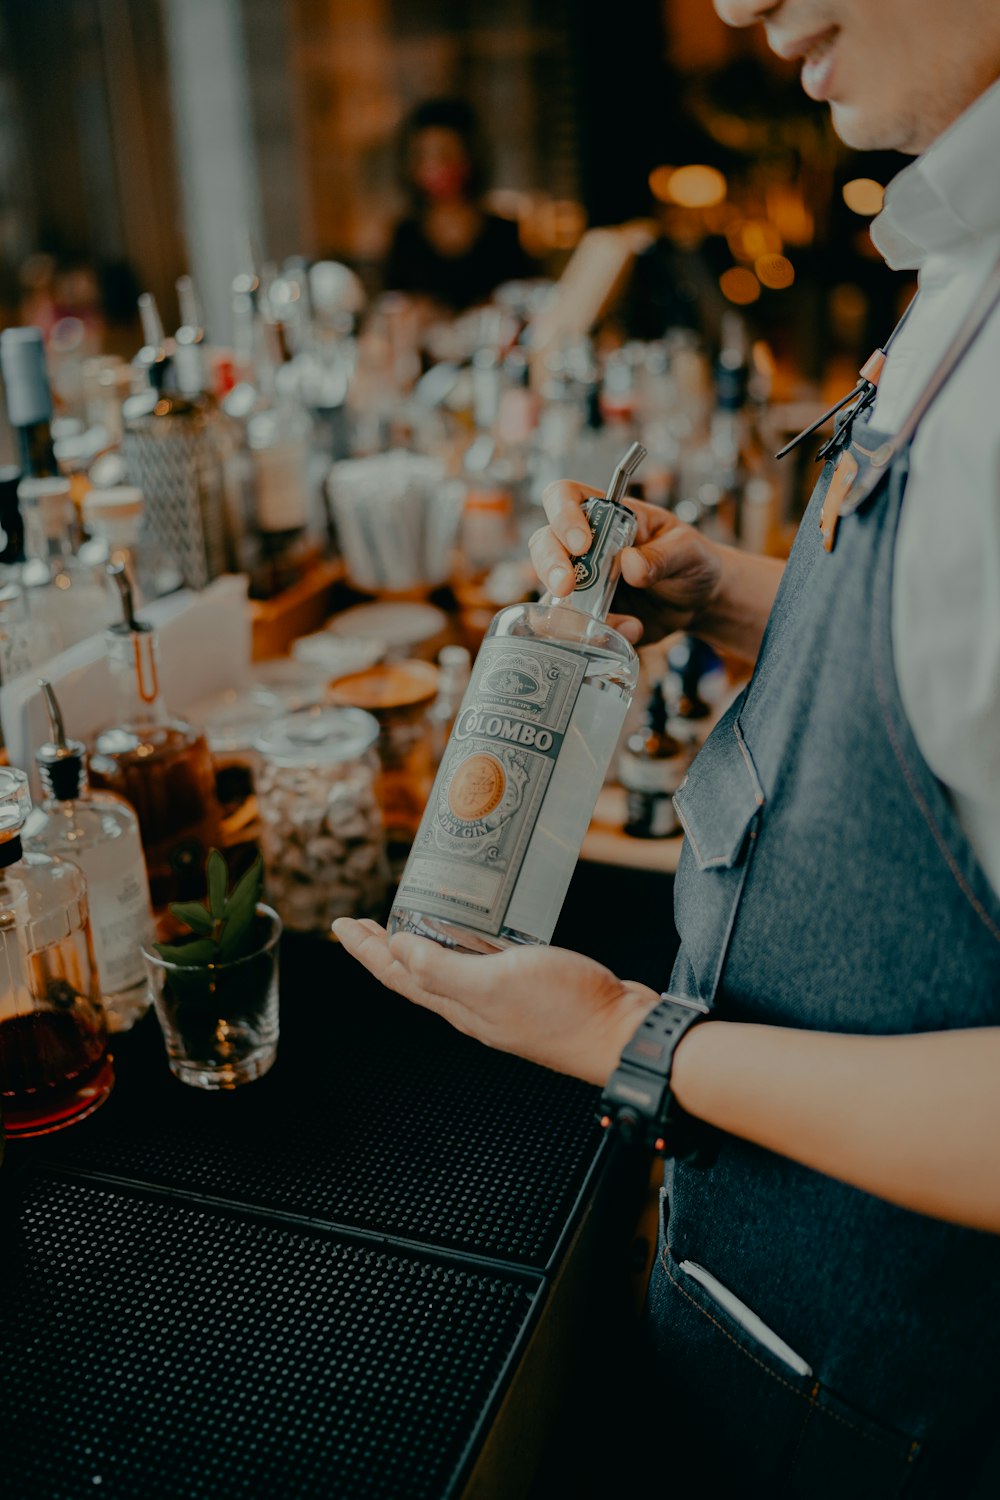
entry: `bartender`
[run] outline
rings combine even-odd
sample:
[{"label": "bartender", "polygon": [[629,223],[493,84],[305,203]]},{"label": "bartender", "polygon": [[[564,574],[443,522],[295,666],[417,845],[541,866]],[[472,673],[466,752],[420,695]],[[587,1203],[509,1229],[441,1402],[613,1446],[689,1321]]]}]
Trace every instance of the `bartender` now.
[{"label": "bartender", "polygon": [[[376,924],[337,924],[342,941],[385,983],[483,1041],[603,1086],[606,1118],[662,1145],[667,1164],[660,1242],[647,1305],[667,1474],[690,1472],[750,1495],[955,1497],[995,1492],[996,1374],[1000,1361],[1000,428],[1000,6],[980,0],[715,0],[729,24],[763,22],[772,49],[801,63],[805,92],[830,104],[835,129],[850,147],[895,149],[918,157],[891,185],[871,234],[890,267],[919,270],[918,299],[845,414],[787,566],[728,550],[640,503],[637,545],[622,555],[630,615],[619,624],[634,641],[681,627],[758,661],[751,683],[706,742],[676,800],[687,832],[674,896],[681,948],[665,1000],[572,952],[524,948],[485,958],[457,955],[408,934],[388,941]],[[532,539],[535,568],[557,594],[571,590],[570,559],[587,545],[582,486],[561,482],[544,497],[550,525]],[[610,893],[604,920],[628,927]]]}]

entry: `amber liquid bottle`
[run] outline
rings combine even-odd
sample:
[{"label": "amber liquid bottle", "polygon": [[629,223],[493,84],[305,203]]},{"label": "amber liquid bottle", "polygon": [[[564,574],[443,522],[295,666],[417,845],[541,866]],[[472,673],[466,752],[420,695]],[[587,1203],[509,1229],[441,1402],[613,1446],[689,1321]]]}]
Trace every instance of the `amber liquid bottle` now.
[{"label": "amber liquid bottle", "polygon": [[148,871],[152,906],[158,915],[172,902],[197,898],[205,893],[205,859],[210,848],[221,846],[221,813],[210,752],[204,735],[185,721],[167,714],[159,690],[156,635],[152,628],[136,620],[122,566],[107,569],[122,588],[125,620],[107,631],[109,663],[118,695],[119,709],[116,722],[97,736],[90,762],[90,785],[122,795],[136,811]]},{"label": "amber liquid bottle", "polygon": [[106,1017],[99,995],[84,875],[73,863],[22,850],[21,831],[31,807],[24,772],[0,767],[0,1097],[6,1133],[11,1137],[44,1134],[84,1118],[107,1098],[114,1080]]}]

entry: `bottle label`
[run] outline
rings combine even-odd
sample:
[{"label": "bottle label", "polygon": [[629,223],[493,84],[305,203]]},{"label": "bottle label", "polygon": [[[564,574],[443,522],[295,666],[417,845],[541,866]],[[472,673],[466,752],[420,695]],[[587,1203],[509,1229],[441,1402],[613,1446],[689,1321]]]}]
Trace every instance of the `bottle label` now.
[{"label": "bottle label", "polygon": [[494,936],[500,933],[587,667],[586,656],[548,643],[506,637],[486,641],[481,649],[398,890],[396,905],[452,920],[464,926]]},{"label": "bottle label", "polygon": [[142,982],[145,971],[141,945],[150,935],[150,902],[147,876],[137,832],[133,829],[114,839],[92,846],[73,857],[87,877],[94,951],[102,995],[114,995]]}]

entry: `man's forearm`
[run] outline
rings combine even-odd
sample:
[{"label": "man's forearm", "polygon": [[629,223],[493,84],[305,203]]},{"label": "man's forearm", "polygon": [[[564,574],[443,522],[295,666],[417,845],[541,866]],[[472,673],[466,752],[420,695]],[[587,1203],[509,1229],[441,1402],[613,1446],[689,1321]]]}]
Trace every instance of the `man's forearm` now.
[{"label": "man's forearm", "polygon": [[707,1022],[693,1029],[679,1047],[672,1075],[676,1097],[688,1114],[913,1211],[977,1228],[1000,1232],[1000,1028],[887,1037],[849,1036],[747,1024]]},{"label": "man's forearm", "polygon": [[744,552],[735,548],[719,545],[717,549],[721,563],[721,576],[711,603],[698,613],[692,627],[705,640],[750,662],[755,661],[785,565],[782,560]]}]

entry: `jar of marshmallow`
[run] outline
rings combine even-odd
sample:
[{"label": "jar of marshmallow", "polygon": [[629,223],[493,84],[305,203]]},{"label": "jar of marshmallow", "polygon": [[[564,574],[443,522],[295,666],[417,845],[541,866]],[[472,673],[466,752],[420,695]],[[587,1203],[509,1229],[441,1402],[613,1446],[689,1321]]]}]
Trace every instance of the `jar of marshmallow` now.
[{"label": "jar of marshmallow", "polygon": [[287,714],[268,725],[255,743],[261,759],[257,785],[268,898],[289,930],[329,935],[332,922],[338,917],[379,915],[386,899],[388,875],[382,814],[376,795],[378,723],[371,714],[356,708],[317,706]]}]

